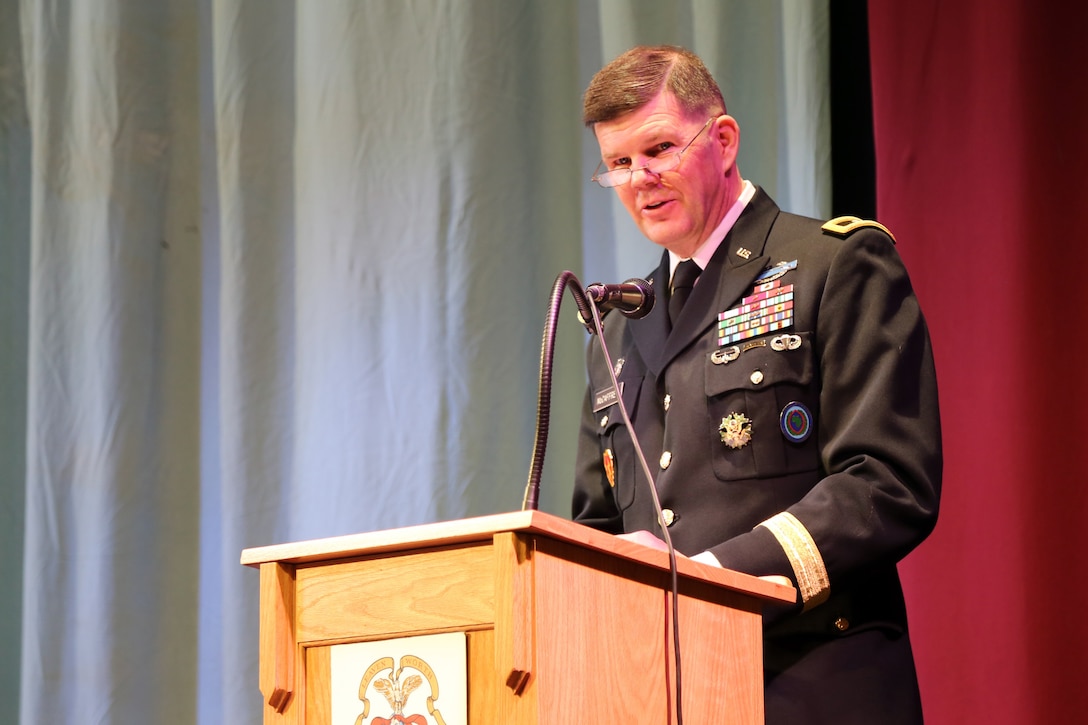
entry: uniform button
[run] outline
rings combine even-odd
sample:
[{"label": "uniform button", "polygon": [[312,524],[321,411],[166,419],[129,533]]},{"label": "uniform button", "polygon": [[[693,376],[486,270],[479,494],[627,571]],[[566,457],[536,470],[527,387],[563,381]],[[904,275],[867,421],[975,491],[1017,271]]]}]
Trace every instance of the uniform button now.
[{"label": "uniform button", "polygon": [[666,469],[671,465],[672,455],[670,451],[664,451],[661,455],[659,462],[660,466],[662,470]]},{"label": "uniform button", "polygon": [[757,385],[761,383],[764,378],[764,374],[760,370],[756,370],[751,374],[750,379],[752,383]]},{"label": "uniform button", "polygon": [[839,631],[845,631],[849,628],[850,624],[849,620],[843,617],[840,617],[835,620],[834,625]]},{"label": "uniform button", "polygon": [[663,407],[666,412],[669,410],[671,402],[671,395],[666,394],[663,400]]},{"label": "uniform button", "polygon": [[673,510],[667,508],[662,510],[662,519],[664,523],[667,527],[671,527],[675,520],[676,520],[676,516]]},{"label": "uniform button", "polygon": [[603,428],[607,426],[609,419],[607,415],[601,417],[600,422],[600,427]]}]

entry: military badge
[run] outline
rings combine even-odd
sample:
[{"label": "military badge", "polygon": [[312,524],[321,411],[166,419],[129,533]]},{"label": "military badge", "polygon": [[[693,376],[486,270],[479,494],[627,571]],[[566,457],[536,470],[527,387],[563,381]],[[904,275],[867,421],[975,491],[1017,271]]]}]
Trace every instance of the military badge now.
[{"label": "military badge", "polygon": [[718,346],[731,345],[739,341],[791,327],[793,323],[794,285],[782,285],[781,280],[776,280],[754,286],[753,293],[741,299],[738,307],[718,313]]},{"label": "military badge", "polygon": [[786,404],[780,415],[780,427],[783,434],[790,442],[801,443],[808,439],[812,432],[813,418],[811,413],[805,405],[797,401]]},{"label": "military badge", "polygon": [[720,437],[722,442],[731,448],[738,449],[748,444],[751,439],[751,421],[742,413],[732,413],[722,419],[719,428]]},{"label": "military badge", "polygon": [[802,343],[800,335],[784,335],[775,336],[771,340],[770,345],[773,350],[778,351],[794,350],[799,348]]},{"label": "military badge", "polygon": [[610,487],[615,487],[615,460],[614,455],[611,449],[606,449],[603,454],[602,459],[604,470]]},{"label": "military badge", "polygon": [[735,360],[739,357],[741,351],[736,345],[729,347],[720,347],[712,352],[710,356],[712,362],[717,365],[726,364]]},{"label": "military badge", "polygon": [[760,284],[767,283],[775,280],[783,276],[789,271],[797,267],[797,259],[790,262],[782,261],[766,269],[756,278],[755,283]]}]

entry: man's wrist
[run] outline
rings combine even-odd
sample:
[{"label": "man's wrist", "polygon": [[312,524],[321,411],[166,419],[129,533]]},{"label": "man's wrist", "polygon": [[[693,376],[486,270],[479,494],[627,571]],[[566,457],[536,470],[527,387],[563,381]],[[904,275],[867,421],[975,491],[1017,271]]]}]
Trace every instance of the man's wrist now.
[{"label": "man's wrist", "polygon": [[693,560],[705,564],[719,568],[721,568],[721,564],[715,555],[709,551],[704,551],[694,556],[690,557]]}]

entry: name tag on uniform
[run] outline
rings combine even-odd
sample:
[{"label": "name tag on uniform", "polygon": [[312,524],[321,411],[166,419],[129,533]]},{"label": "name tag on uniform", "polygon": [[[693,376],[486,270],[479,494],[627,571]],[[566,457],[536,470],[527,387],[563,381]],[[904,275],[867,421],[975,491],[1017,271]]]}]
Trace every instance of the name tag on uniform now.
[{"label": "name tag on uniform", "polygon": [[[609,386],[608,388],[594,393],[593,413],[596,413],[616,403],[618,398],[615,387]],[[619,385],[620,394],[622,394],[623,384],[621,381]]]}]

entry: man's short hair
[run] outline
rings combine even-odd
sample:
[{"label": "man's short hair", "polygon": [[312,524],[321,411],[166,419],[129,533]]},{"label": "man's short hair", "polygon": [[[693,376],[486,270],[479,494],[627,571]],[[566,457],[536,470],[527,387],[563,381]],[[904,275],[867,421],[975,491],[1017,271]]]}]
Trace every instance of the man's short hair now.
[{"label": "man's short hair", "polygon": [[724,101],[719,87],[699,57],[682,47],[664,45],[660,46],[637,46],[625,52],[603,67],[592,79],[583,97],[583,121],[588,128],[596,123],[610,121],[645,105],[658,95],[662,89],[667,89],[675,96],[686,113],[693,116],[726,113]]}]

